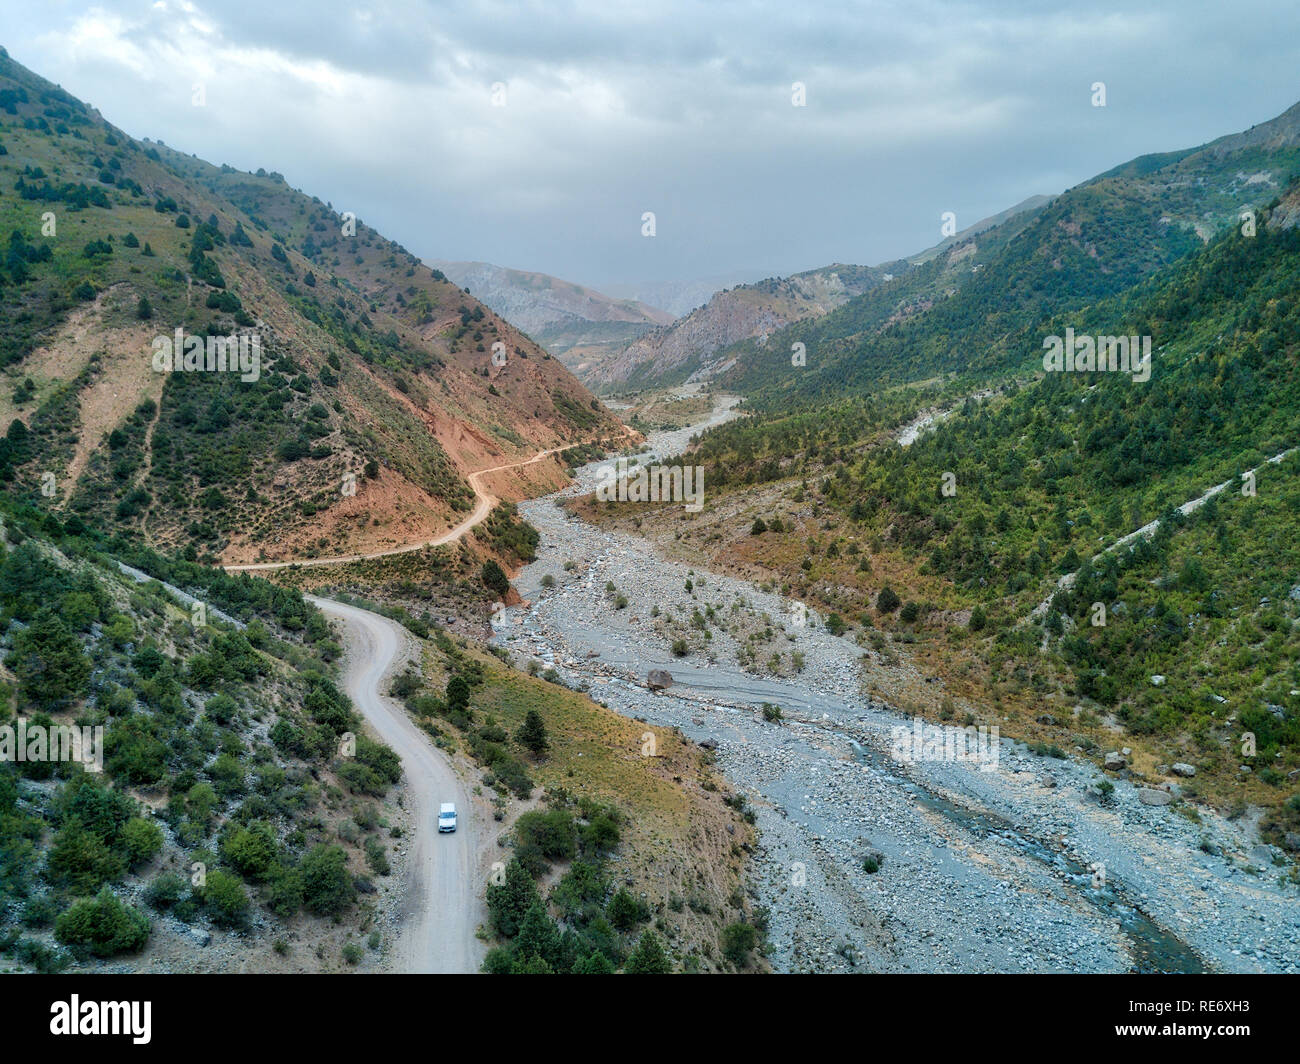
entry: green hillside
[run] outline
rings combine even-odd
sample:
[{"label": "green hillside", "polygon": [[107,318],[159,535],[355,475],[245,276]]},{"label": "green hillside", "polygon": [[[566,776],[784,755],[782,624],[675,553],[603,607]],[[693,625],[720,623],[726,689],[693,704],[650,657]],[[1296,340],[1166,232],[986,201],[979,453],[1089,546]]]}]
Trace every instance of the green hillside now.
[{"label": "green hillside", "polygon": [[[1286,454],[1300,443],[1300,239],[1300,185],[1261,212],[1255,237],[1234,229],[1127,290],[1071,312],[1045,316],[1013,333],[1021,370],[1039,359],[1039,372],[1001,383],[985,400],[970,399],[908,448],[880,441],[940,389],[896,388],[823,406],[814,413],[766,414],[707,433],[698,450],[717,491],[799,479],[809,497],[832,513],[803,553],[806,586],[841,585],[836,607],[848,619],[891,629],[907,639],[948,639],[976,652],[988,670],[987,684],[1042,714],[1063,721],[1080,699],[1096,717],[1112,717],[1131,735],[1151,735],[1172,760],[1194,760],[1209,772],[1234,776],[1247,763],[1281,809],[1300,760],[1300,452]],[[1114,373],[1042,373],[1042,339],[1070,325],[1079,333],[1152,335],[1157,346],[1149,382]],[[905,615],[880,607],[881,572],[905,572],[916,600]],[[1225,481],[1228,489],[1185,515],[1175,509]],[[1245,731],[1254,733],[1259,751],[1245,762],[1237,748]],[[1112,550],[1120,539],[1153,521],[1158,529]],[[1052,596],[1059,578],[1078,572],[1074,585]],[[1293,831],[1299,810],[1280,815]]]},{"label": "green hillside", "polygon": [[[964,385],[1019,371],[1036,360],[1037,345],[1025,341],[1044,319],[1119,293],[1196,249],[1215,234],[1241,224],[1240,213],[1272,201],[1300,170],[1300,108],[1299,104],[1272,121],[1196,149],[1135,160],[1061,194],[1045,207],[1009,219],[819,319],[794,324],[773,335],[765,346],[741,345],[731,351],[740,360],[722,384],[747,394],[754,409],[782,409],[852,393],[872,394],[890,385],[938,376],[963,379],[952,394],[973,390]],[[807,347],[807,367],[791,367],[789,350],[795,341]]]},{"label": "green hillside", "polygon": [[[200,966],[203,928],[243,932],[255,926],[272,937],[306,930],[323,945],[318,959],[339,965],[338,946],[326,957],[323,944],[338,936],[359,935],[367,924],[374,876],[387,874],[387,838],[379,803],[401,774],[394,752],[360,735],[353,757],[342,747],[344,733],[361,731],[359,718],[329,677],[340,652],[321,614],[294,591],[178,561],[89,534],[75,534],[47,514],[5,506],[0,527],[0,729],[28,734],[53,725],[103,730],[98,773],[70,760],[0,758],[0,951],[21,967],[49,971],[73,964],[92,968],[106,958],[165,950],[175,970]],[[122,559],[187,591],[204,605],[202,614],[155,581],[140,583],[118,569]]]},{"label": "green hillside", "polygon": [[[233,541],[245,554],[292,539],[303,553],[346,549],[360,531],[346,508],[320,538],[322,517],[346,503],[345,480],[355,485],[353,509],[384,525],[414,511],[430,529],[448,526],[473,505],[461,464],[531,456],[539,448],[611,432],[615,423],[555,359],[398,244],[268,172],[245,173],[125,135],[84,104],[0,54],[0,423],[22,423],[23,450],[4,472],[9,493],[99,522],[133,529],[152,543],[228,556]],[[204,339],[257,336],[261,358],[234,371],[157,372],[157,344],[179,335]],[[473,440],[473,453],[452,453],[446,439]],[[493,344],[500,344],[505,365],[492,363]]]}]

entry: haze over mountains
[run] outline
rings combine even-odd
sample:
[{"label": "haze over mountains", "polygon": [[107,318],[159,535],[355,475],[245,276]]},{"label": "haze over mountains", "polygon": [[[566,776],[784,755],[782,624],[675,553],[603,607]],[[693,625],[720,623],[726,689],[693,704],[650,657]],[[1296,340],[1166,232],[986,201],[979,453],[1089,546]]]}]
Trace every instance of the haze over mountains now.
[{"label": "haze over mountains", "polygon": [[433,265],[461,287],[468,290],[563,361],[565,365],[579,373],[594,359],[599,360],[656,326],[673,322],[673,314],[631,299],[615,299],[593,289],[535,272],[499,267],[487,263],[434,260]]},{"label": "haze over mountains", "polygon": [[[636,341],[604,367],[589,370],[587,379],[600,389],[623,384],[675,383],[686,373],[699,373],[749,393],[760,381],[809,394],[815,389],[871,388],[887,368],[890,377],[921,372],[923,358],[930,369],[969,370],[994,358],[990,347],[1006,343],[1005,327],[1013,313],[1074,305],[1120,290],[1237,222],[1242,211],[1271,200],[1300,169],[1300,103],[1273,119],[1198,147],[1132,160],[1055,197],[1035,196],[956,233],[929,250],[865,272],[859,292],[846,288],[828,299],[780,304],[790,288],[769,282],[722,294],[691,316]],[[935,351],[921,356],[898,341],[915,332],[933,333]],[[807,348],[809,373],[790,374],[791,344],[798,342]],[[830,272],[830,268],[786,280],[785,286]]]},{"label": "haze over mountains", "polygon": [[[1299,104],[1274,119],[1195,148],[1142,157],[1102,173],[1060,196],[1037,195],[970,225],[916,255],[873,267],[836,265],[723,289],[676,321],[642,328],[652,317],[619,312],[629,329],[610,329],[606,302],[580,299],[569,304],[560,316],[599,323],[599,328],[558,333],[556,350],[585,383],[602,391],[661,386],[721,376],[736,385],[751,379],[753,354],[783,329],[777,362],[797,339],[787,326],[820,318],[883,284],[869,314],[878,326],[896,316],[908,317],[952,296],[982,271],[994,255],[1027,230],[1037,227],[996,271],[1043,256],[1052,242],[1068,235],[1070,254],[1094,258],[1098,275],[1116,274],[1101,286],[1113,291],[1134,279],[1127,269],[1147,270],[1187,243],[1191,234],[1206,241],[1249,205],[1261,203],[1283,186],[1295,162]],[[551,311],[532,319],[539,276],[495,268],[478,271],[499,311],[528,328],[557,328]],[[1115,268],[1106,264],[1101,249],[1115,237],[1082,226],[1098,218],[1103,196],[1107,212],[1126,210],[1132,215],[1123,223],[1130,237],[1137,225],[1148,230],[1151,249],[1166,248],[1163,254],[1129,256]],[[1096,280],[1062,276],[1063,287],[1080,294],[1099,291]],[[998,275],[978,279],[975,290],[985,292],[1005,282]],[[1051,270],[1067,275],[1066,259],[1052,252]],[[548,279],[545,285],[575,292],[591,291]],[[1044,229],[1039,220],[1051,208],[1053,220]],[[514,280],[509,295],[501,286],[503,277]],[[1159,205],[1159,217],[1144,217]]]}]

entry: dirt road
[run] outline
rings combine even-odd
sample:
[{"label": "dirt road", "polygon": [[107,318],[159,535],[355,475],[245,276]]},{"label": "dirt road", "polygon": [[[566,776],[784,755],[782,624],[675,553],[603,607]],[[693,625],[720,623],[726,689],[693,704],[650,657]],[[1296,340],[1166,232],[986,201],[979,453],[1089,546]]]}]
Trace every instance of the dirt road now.
[{"label": "dirt road", "polygon": [[469,474],[467,481],[476,496],[475,506],[468,518],[435,538],[377,552],[336,557],[262,563],[237,564],[222,566],[226,572],[255,572],[281,569],[293,566],[312,567],[336,565],[400,555],[455,541],[485,520],[499,500],[484,487],[483,478],[495,473],[510,469],[520,468],[540,462],[549,456],[571,448],[576,444],[565,444],[558,447],[540,451],[530,459],[496,466]]},{"label": "dirt road", "polygon": [[[479,881],[481,825],[466,787],[446,756],[434,747],[431,739],[414,724],[402,707],[386,695],[387,676],[406,654],[407,634],[397,623],[368,611],[309,595],[310,601],[342,626],[346,647],[344,689],[377,736],[400,754],[407,784],[406,804],[417,830],[407,838],[407,879],[401,931],[390,955],[393,971],[423,973],[477,972],[485,951],[474,930],[485,918]],[[435,823],[441,802],[455,802],[460,820],[456,833],[439,834]]]}]

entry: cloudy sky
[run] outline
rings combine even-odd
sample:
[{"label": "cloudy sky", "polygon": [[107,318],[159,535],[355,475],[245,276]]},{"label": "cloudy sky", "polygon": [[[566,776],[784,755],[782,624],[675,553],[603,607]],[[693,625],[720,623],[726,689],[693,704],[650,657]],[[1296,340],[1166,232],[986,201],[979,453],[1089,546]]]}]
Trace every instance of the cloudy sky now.
[{"label": "cloudy sky", "polygon": [[[875,264],[934,244],[946,210],[964,226],[1033,194],[1060,191],[1135,155],[1193,145],[1273,117],[1300,99],[1300,6],[1293,0],[1110,2],[897,0],[893,2],[610,0],[388,0],[379,3],[290,0],[0,0],[1,43],[18,60],[92,104],[124,130],[236,168],[279,170],[291,184],[357,215],[425,258],[478,259],[545,272],[597,286],[710,277],[757,278],[841,261]],[[642,237],[642,215],[654,211],[657,235]],[[1105,82],[1106,107],[1092,106],[1094,82]],[[793,106],[795,82],[804,85],[805,106]],[[194,106],[194,85],[203,84],[205,106]]]}]

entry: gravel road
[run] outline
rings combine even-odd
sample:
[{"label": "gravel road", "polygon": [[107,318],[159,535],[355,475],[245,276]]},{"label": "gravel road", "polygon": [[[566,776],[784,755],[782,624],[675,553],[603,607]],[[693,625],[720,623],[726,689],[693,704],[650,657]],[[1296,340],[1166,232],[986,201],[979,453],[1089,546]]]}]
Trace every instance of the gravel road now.
[{"label": "gravel road", "polygon": [[[487,836],[466,787],[450,761],[412,721],[403,708],[385,694],[389,674],[408,654],[409,638],[398,623],[365,610],[309,595],[308,599],[341,625],[346,647],[344,689],[377,736],[400,754],[405,774],[405,806],[414,828],[405,838],[405,881],[400,926],[390,957],[393,971],[421,973],[460,973],[477,971],[485,952],[474,931],[483,918],[480,841]],[[438,834],[436,821],[439,804],[450,801],[457,805],[459,823],[456,833]]]}]

